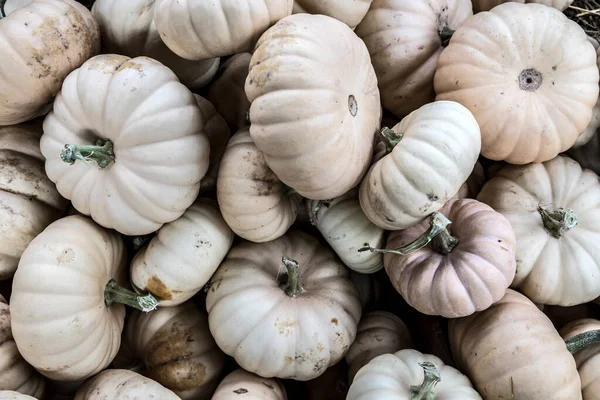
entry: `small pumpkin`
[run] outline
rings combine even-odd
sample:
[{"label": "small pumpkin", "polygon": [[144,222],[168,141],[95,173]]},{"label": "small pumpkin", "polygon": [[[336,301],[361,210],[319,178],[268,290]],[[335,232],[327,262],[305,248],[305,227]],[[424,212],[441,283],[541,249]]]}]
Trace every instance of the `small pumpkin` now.
[{"label": "small pumpkin", "polygon": [[266,162],[280,180],[304,197],[316,200],[325,200],[340,196],[358,184],[369,166],[372,156],[374,136],[379,126],[381,110],[377,81],[366,46],[347,25],[330,17],[321,15],[295,14],[280,20],[259,39],[250,63],[250,69],[245,88],[250,104],[250,133],[258,149],[263,152]]},{"label": "small pumpkin", "polygon": [[276,379],[266,379],[241,369],[237,369],[226,376],[221,382],[210,400],[235,400],[239,399],[250,400],[287,400],[287,396],[286,391],[282,383]]},{"label": "small pumpkin", "polygon": [[320,244],[317,239],[299,231],[293,231],[278,239],[260,244],[245,242],[234,246],[213,277],[206,301],[210,330],[218,345],[225,353],[233,357],[242,368],[263,377],[289,378],[301,381],[311,380],[323,374],[327,368],[341,360],[354,340],[361,313],[360,301],[356,289],[348,277],[348,270],[336,258],[333,252]]},{"label": "small pumpkin", "polygon": [[578,163],[567,157],[559,156],[545,163],[534,163],[524,166],[505,166],[497,172],[496,176],[485,184],[477,198],[508,218],[517,237],[517,273],[511,285],[536,303],[569,306],[588,302],[600,296],[600,255],[595,244],[600,240],[600,183],[597,176],[592,171],[582,170]]},{"label": "small pumpkin", "polygon": [[388,154],[373,164],[360,186],[359,198],[361,206],[367,217],[376,225],[387,230],[405,229],[415,225],[433,212],[437,211],[455,194],[470,175],[478,158],[480,147],[480,134],[479,127],[472,114],[463,106],[454,102],[440,101],[428,104],[413,112],[392,129],[382,129],[381,134],[386,144]]},{"label": "small pumpkin", "polygon": [[[596,342],[574,353],[574,357],[581,382],[582,396],[583,400],[596,400],[600,399],[600,344]],[[586,319],[575,320],[563,327],[560,331],[561,336],[568,344],[579,335],[586,334],[592,335],[600,330],[600,321],[595,319],[585,318]]]},{"label": "small pumpkin", "polygon": [[83,66],[69,75],[55,101],[53,110],[44,121],[41,151],[46,159],[46,173],[63,196],[71,200],[75,208],[101,225],[127,235],[142,235],[155,231],[164,224],[179,218],[197,197],[201,180],[206,173],[209,163],[209,142],[203,130],[205,121],[193,95],[167,67],[147,57],[130,58],[117,55],[101,55],[88,60]]},{"label": "small pumpkin", "polygon": [[21,8],[4,10],[9,15],[4,15],[0,10],[0,42],[2,46],[0,53],[0,85],[2,89],[0,96],[0,126],[13,125],[32,119],[47,112],[54,96],[58,93],[65,78],[73,70],[79,67],[88,59],[100,51],[100,34],[98,26],[91,14],[85,7],[73,0],[35,0]]},{"label": "small pumpkin", "polygon": [[180,399],[175,393],[156,382],[141,375],[135,372],[123,369],[109,369],[102,372],[85,382],[79,389],[75,395],[74,400],[93,400],[112,399],[116,400],[135,399],[147,399],[176,400]]},{"label": "small pumpkin", "polygon": [[456,32],[440,56],[434,82],[437,100],[451,100],[461,103],[473,113],[481,129],[482,143],[481,154],[487,158],[517,164],[548,161],[572,146],[591,121],[593,108],[599,96],[599,72],[596,63],[596,53],[582,28],[556,9],[538,4],[523,4],[508,2],[467,19]]},{"label": "small pumpkin", "polygon": [[27,395],[14,391],[4,390],[0,390],[0,400],[37,400],[36,398],[31,396]]},{"label": "small pumpkin", "polygon": [[564,10],[569,7],[574,0],[472,0],[474,12],[488,11],[500,4],[508,2],[522,3],[537,3],[556,8],[560,10]]},{"label": "small pumpkin", "polygon": [[350,3],[344,0],[294,0],[293,13],[306,13],[327,15],[347,24],[350,28],[354,29],[366,15],[373,0],[355,0]]}]

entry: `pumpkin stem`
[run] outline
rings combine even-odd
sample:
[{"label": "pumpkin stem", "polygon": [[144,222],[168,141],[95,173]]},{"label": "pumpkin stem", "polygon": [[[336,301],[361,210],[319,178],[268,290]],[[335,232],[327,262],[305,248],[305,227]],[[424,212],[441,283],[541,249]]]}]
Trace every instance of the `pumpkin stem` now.
[{"label": "pumpkin stem", "polygon": [[433,391],[434,386],[441,381],[441,377],[434,364],[430,362],[424,362],[418,364],[424,369],[424,378],[423,383],[419,386],[410,386],[411,400],[432,400],[436,397]]},{"label": "pumpkin stem", "polygon": [[157,308],[158,302],[156,298],[150,294],[142,296],[118,285],[114,279],[110,279],[105,288],[104,292],[105,304],[108,306],[115,302],[130,306],[144,312],[148,312]]},{"label": "pumpkin stem", "polygon": [[5,4],[7,0],[0,0],[0,19],[1,19],[7,16],[6,15],[4,8],[5,6]]},{"label": "pumpkin stem", "polygon": [[282,257],[282,261],[287,270],[287,281],[280,286],[286,293],[289,297],[296,297],[300,293],[304,291],[301,282],[301,278],[299,266],[298,262],[285,256]]},{"label": "pumpkin stem", "polygon": [[[330,199],[326,200],[319,200],[315,203],[314,202],[315,201],[311,201],[308,203],[309,211],[308,209],[309,219],[311,225],[318,227],[318,213],[322,206],[328,207],[330,202],[334,200],[333,199]],[[310,206],[314,203],[316,205],[312,207]]]},{"label": "pumpkin stem", "polygon": [[578,224],[578,218],[574,211],[568,208],[562,208],[549,212],[540,206],[539,205],[538,210],[542,219],[544,227],[549,234],[555,238],[560,238],[563,234],[565,232],[574,227]]},{"label": "pumpkin stem", "polygon": [[[451,252],[454,247],[458,244],[458,239],[451,236],[446,227],[452,222],[442,214],[438,212],[435,212],[430,215],[430,226],[424,233],[412,242],[407,245],[394,250],[371,248],[367,242],[362,248],[358,249],[358,252],[368,251],[382,253],[388,253],[402,255],[407,255],[415,252],[423,248],[433,241],[432,246],[434,250],[443,254],[447,254]],[[439,239],[435,239],[439,236],[441,236]]]},{"label": "pumpkin stem", "polygon": [[77,146],[79,145],[66,144],[60,155],[61,159],[65,162],[71,165],[75,163],[76,160],[80,160],[89,165],[94,160],[101,169],[105,168],[111,162],[115,162],[115,155],[113,149],[113,144],[111,140],[106,140],[98,139],[95,145],[85,145]]},{"label": "pumpkin stem", "polygon": [[379,135],[386,147],[386,153],[391,153],[393,149],[403,138],[404,134],[402,133],[397,133],[391,129],[386,127],[384,127],[380,130]]},{"label": "pumpkin stem", "polygon": [[589,345],[600,342],[600,330],[593,330],[591,331],[583,332],[569,339],[565,342],[568,350],[572,354],[574,354],[581,350]]},{"label": "pumpkin stem", "polygon": [[442,44],[442,46],[446,47],[448,45],[451,38],[455,32],[455,30],[451,29],[448,25],[444,25],[442,29],[439,32],[440,37]]}]

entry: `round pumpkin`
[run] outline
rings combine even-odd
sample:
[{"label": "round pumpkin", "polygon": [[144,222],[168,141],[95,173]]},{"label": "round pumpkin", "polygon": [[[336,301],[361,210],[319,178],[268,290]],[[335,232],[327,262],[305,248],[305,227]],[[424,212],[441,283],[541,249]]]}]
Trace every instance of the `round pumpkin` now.
[{"label": "round pumpkin", "polygon": [[218,386],[211,400],[236,400],[240,399],[249,400],[287,400],[287,396],[286,391],[283,385],[279,380],[273,379],[266,379],[241,369],[237,369],[225,377]]},{"label": "round pumpkin", "polygon": [[240,237],[255,242],[267,242],[278,238],[286,232],[296,219],[301,199],[298,195],[291,193],[267,165],[263,153],[255,146],[250,135],[248,128],[243,128],[230,139],[220,164],[217,182],[217,197],[223,217],[232,230]]},{"label": "round pumpkin", "polygon": [[564,342],[546,315],[536,307],[534,303],[518,292],[509,289],[503,298],[486,310],[470,316],[449,321],[449,337],[452,353],[459,369],[468,376],[484,399],[571,400],[581,400],[581,386],[574,359],[567,349]]},{"label": "round pumpkin", "polygon": [[154,22],[163,41],[174,53],[188,60],[200,60],[229,55],[252,50],[254,45],[262,33],[279,20],[291,14],[294,0],[219,0],[215,1],[191,0],[157,0],[154,15]]},{"label": "round pumpkin", "polygon": [[87,381],[80,387],[73,400],[96,400],[111,399],[115,400],[138,399],[147,399],[176,400],[180,399],[175,393],[156,382],[141,375],[135,372],[123,369],[109,369],[100,373]]},{"label": "round pumpkin", "polygon": [[508,218],[514,230],[517,240],[517,250],[516,254],[517,272],[511,287],[516,288],[536,303],[569,306],[588,302],[600,296],[600,255],[595,244],[600,240],[600,183],[597,176],[592,171],[584,170],[570,158],[559,156],[551,161],[520,166],[505,166],[497,172],[496,176],[486,183],[477,198]]},{"label": "round pumpkin", "polygon": [[225,361],[224,355],[216,345],[209,331],[206,312],[190,301],[173,307],[161,308],[151,313],[134,312],[127,320],[126,330],[128,343],[144,364],[148,377],[176,393],[182,400],[205,400],[210,399],[218,383]]},{"label": "round pumpkin", "polygon": [[474,390],[469,379],[453,367],[444,364],[442,360],[435,356],[421,353],[412,349],[405,349],[392,354],[383,354],[373,359],[357,373],[348,393],[347,400],[364,400],[377,398],[379,400],[415,400],[420,399],[443,400],[481,400],[481,396]]},{"label": "round pumpkin", "polygon": [[203,131],[205,121],[193,95],[168,68],[156,61],[145,57],[130,58],[116,55],[101,55],[88,60],[83,66],[69,75],[55,101],[53,110],[44,121],[41,151],[46,159],[46,173],[63,196],[71,200],[75,208],[101,225],[127,235],[141,235],[155,231],[164,224],[179,218],[197,197],[201,180],[208,169],[210,148],[208,139]]},{"label": "round pumpkin", "polygon": [[395,315],[384,311],[374,311],[363,316],[358,326],[358,330],[356,338],[346,354],[345,359],[349,367],[348,377],[348,381],[352,383],[356,374],[364,365],[368,364],[371,360],[380,355],[394,353],[400,350],[414,348],[409,330],[402,320]]},{"label": "round pumpkin", "polygon": [[8,127],[0,127],[0,280],[10,279],[17,268],[18,262],[21,255],[30,241],[52,222],[62,216],[66,209],[68,202],[58,193],[54,184],[49,180],[44,171],[44,158],[40,152],[39,141],[42,133],[40,124],[22,124]]},{"label": "round pumpkin", "polygon": [[4,10],[9,14],[0,20],[0,60],[0,85],[2,89],[0,96],[0,126],[12,125],[32,119],[47,112],[54,96],[58,93],[65,78],[73,70],[79,67],[88,59],[100,51],[100,34],[98,26],[91,14],[85,7],[73,0],[35,0],[21,8]]},{"label": "round pumpkin", "polygon": [[369,11],[356,30],[357,35],[361,37],[369,50],[378,79],[382,103],[385,108],[400,117],[404,116],[426,104],[434,101],[435,97],[433,82],[437,64],[441,53],[454,31],[459,28],[465,19],[472,15],[472,8],[470,0],[374,0]]},{"label": "round pumpkin", "polygon": [[38,400],[34,397],[33,397],[14,391],[4,390],[0,390],[0,400]]},{"label": "round pumpkin", "polygon": [[583,29],[556,9],[538,4],[523,4],[508,2],[495,7],[489,12],[479,13],[466,20],[456,32],[440,56],[434,82],[437,100],[451,100],[461,103],[473,113],[481,129],[482,142],[481,155],[493,160],[504,160],[513,164],[548,161],[572,146],[591,121],[593,108],[599,96],[599,72],[596,63],[596,54]]},{"label": "round pumpkin", "polygon": [[381,110],[377,81],[366,46],[347,25],[330,17],[321,15],[295,14],[281,20],[261,37],[250,62],[250,69],[245,88],[250,104],[250,133],[258,149],[263,152],[267,163],[280,180],[304,197],[316,200],[325,200],[340,196],[358,184],[369,166],[371,160],[375,133],[379,126]]},{"label": "round pumpkin", "polygon": [[218,345],[225,353],[233,357],[242,368],[263,377],[289,378],[301,381],[311,380],[323,374],[326,369],[342,359],[355,338],[358,324],[361,314],[361,306],[357,291],[348,277],[348,270],[336,258],[333,252],[320,244],[317,239],[299,231],[293,231],[278,239],[260,244],[245,242],[233,247],[211,280],[206,300],[210,330]]},{"label": "round pumpkin", "polygon": [[[594,343],[587,346],[574,354],[574,358],[577,365],[577,369],[581,380],[582,396],[583,400],[600,400],[600,343]],[[571,339],[580,334],[600,330],[600,321],[595,319],[587,318],[574,321],[563,327],[560,331],[562,338],[567,342]]]},{"label": "round pumpkin", "polygon": [[117,0],[96,0],[92,9],[92,13],[99,25],[102,37],[102,47],[104,53],[125,55],[130,57],[147,56],[161,62],[172,70],[183,84],[192,89],[199,89],[209,83],[216,74],[219,66],[220,58],[213,58],[197,61],[192,61],[181,58],[168,49],[161,39],[154,22],[154,8],[156,0],[129,0],[124,2]]},{"label": "round pumpkin", "polygon": [[478,125],[473,116],[466,108],[455,102],[441,101],[428,104],[413,112],[391,130],[383,129],[381,134],[385,139],[389,153],[371,167],[360,186],[360,204],[367,217],[376,225],[387,230],[405,229],[415,225],[433,212],[437,211],[455,194],[470,175],[478,158],[480,147],[480,134]]},{"label": "round pumpkin", "polygon": [[567,8],[574,0],[472,0],[474,12],[488,11],[500,4],[508,2],[522,3],[537,3],[556,8],[562,11]]},{"label": "round pumpkin", "polygon": [[306,13],[327,15],[347,24],[349,27],[354,29],[366,15],[373,0],[353,0],[349,2],[345,0],[294,0],[293,13]]},{"label": "round pumpkin", "polygon": [[149,243],[136,254],[131,264],[130,276],[132,285],[136,290],[151,292],[159,301],[159,306],[173,306],[183,303],[200,291],[209,280],[229,250],[233,241],[234,234],[223,219],[215,202],[207,199],[198,199],[180,218],[163,226]]}]

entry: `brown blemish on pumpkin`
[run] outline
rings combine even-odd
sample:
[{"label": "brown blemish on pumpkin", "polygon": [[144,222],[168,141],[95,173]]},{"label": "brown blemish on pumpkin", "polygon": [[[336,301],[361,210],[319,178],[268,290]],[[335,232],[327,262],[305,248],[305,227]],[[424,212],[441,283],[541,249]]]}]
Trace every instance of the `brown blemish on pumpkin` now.
[{"label": "brown blemish on pumpkin", "polygon": [[281,335],[285,335],[285,337],[289,336],[293,331],[294,326],[295,328],[296,323],[292,321],[288,321],[286,320],[282,321],[281,322],[279,318],[277,318],[274,325],[279,333]]},{"label": "brown blemish on pumpkin", "polygon": [[246,176],[249,179],[253,182],[252,188],[254,194],[261,197],[270,196],[275,190],[281,186],[279,180],[272,170],[268,166],[264,158],[264,156],[261,151],[255,150],[257,151],[249,151],[242,156],[243,160],[247,162],[249,167]]},{"label": "brown blemish on pumpkin", "polygon": [[331,323],[335,325],[336,326],[338,326],[338,319],[336,318],[332,318],[331,321]]},{"label": "brown blemish on pumpkin", "polygon": [[161,281],[159,277],[154,274],[146,283],[145,290],[151,293],[161,299],[166,300],[172,300],[172,293],[165,284]]},{"label": "brown blemish on pumpkin", "polygon": [[74,252],[71,248],[67,248],[60,253],[57,258],[57,262],[60,264],[63,263],[68,263],[74,260],[75,256]]},{"label": "brown blemish on pumpkin", "polygon": [[321,352],[325,349],[324,348],[323,344],[319,343],[318,342],[317,347],[318,351]]}]

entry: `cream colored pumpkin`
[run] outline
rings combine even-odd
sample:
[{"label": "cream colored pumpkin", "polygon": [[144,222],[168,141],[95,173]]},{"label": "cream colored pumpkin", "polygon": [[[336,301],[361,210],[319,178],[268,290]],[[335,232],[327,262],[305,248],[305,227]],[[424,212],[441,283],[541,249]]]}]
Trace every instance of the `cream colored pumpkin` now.
[{"label": "cream colored pumpkin", "polygon": [[[421,353],[416,350],[406,349],[392,354],[383,354],[373,359],[357,373],[348,393],[347,400],[409,400],[415,399],[448,400],[481,400],[481,396],[474,390],[469,379],[453,367],[444,364],[442,360],[435,356]],[[434,368],[432,372],[424,372],[423,363],[429,363],[428,368]]]},{"label": "cream colored pumpkin", "polygon": [[347,24],[349,27],[354,29],[366,15],[373,0],[295,0],[294,3],[293,13],[306,13],[327,15]]},{"label": "cream colored pumpkin", "polygon": [[247,127],[237,132],[230,140],[220,163],[217,182],[217,196],[221,212],[226,222],[237,235],[247,240],[255,242],[267,242],[281,237],[296,220],[300,201],[300,196],[291,193],[271,170],[266,163],[262,152],[255,147]]},{"label": "cream colored pumpkin", "polygon": [[41,134],[41,127],[38,123],[0,127],[0,280],[11,278],[16,269],[21,255],[30,241],[52,222],[62,216],[66,209],[68,202],[58,193],[54,184],[47,177],[44,171],[44,158],[40,152],[39,141]]},{"label": "cream colored pumpkin", "polygon": [[157,0],[154,15],[154,22],[163,41],[173,52],[184,58],[191,60],[201,60],[210,58],[230,55],[251,50],[261,34],[277,21],[291,14],[294,0],[218,0],[214,1],[194,0]]},{"label": "cream colored pumpkin", "polygon": [[180,218],[163,226],[149,244],[138,252],[132,261],[130,274],[132,286],[138,290],[152,293],[159,301],[159,306],[173,306],[183,303],[200,291],[209,280],[229,250],[233,241],[234,234],[223,219],[216,202],[206,199],[198,199]]},{"label": "cream colored pumpkin", "polygon": [[521,4],[510,2],[494,7],[491,12],[477,14],[465,21],[455,33],[440,57],[434,83],[437,99],[457,101],[472,111],[481,129],[482,143],[481,155],[493,160],[504,160],[513,164],[548,161],[572,146],[591,121],[593,108],[599,97],[599,72],[596,63],[596,54],[583,29],[556,9],[538,4]]},{"label": "cream colored pumpkin", "polygon": [[562,11],[568,7],[574,0],[472,0],[474,12],[489,11],[494,7],[500,4],[508,2],[523,3],[537,3],[556,8]]},{"label": "cream colored pumpkin", "polygon": [[454,197],[461,199],[466,198],[476,198],[483,186],[486,180],[485,171],[482,165],[478,162],[477,162],[471,174],[467,180],[459,189],[459,190]]},{"label": "cream colored pumpkin", "polygon": [[330,201],[307,201],[307,206],[313,217],[313,223],[346,266],[355,271],[365,274],[373,273],[383,268],[383,256],[378,253],[357,252],[367,242],[377,247],[383,246],[385,242],[386,232],[371,222],[362,211],[358,197],[358,189],[353,189],[347,193]]},{"label": "cream colored pumpkin", "polygon": [[383,129],[382,133],[393,150],[372,166],[360,186],[360,202],[364,212],[372,222],[383,229],[392,230],[405,229],[415,225],[433,212],[438,210],[455,194],[470,175],[478,158],[480,147],[480,134],[478,125],[473,116],[466,108],[455,102],[440,101],[428,104],[413,112],[394,127],[392,132]]},{"label": "cream colored pumpkin", "polygon": [[422,106],[435,100],[433,82],[438,60],[451,35],[472,13],[471,0],[374,0],[369,11],[356,30],[357,35],[364,41],[369,50],[378,79],[383,107],[402,118]]},{"label": "cream colored pumpkin", "polygon": [[198,61],[192,61],[181,58],[168,49],[161,39],[154,21],[154,6],[157,0],[129,0],[124,2],[119,0],[96,0],[92,9],[92,13],[99,25],[102,36],[103,53],[126,55],[130,57],[145,56],[155,59],[170,68],[178,77],[183,84],[192,89],[199,89],[207,84],[215,75],[219,66],[219,58],[214,58]]},{"label": "cream colored pumpkin", "polygon": [[515,288],[537,303],[567,306],[589,302],[600,295],[600,255],[595,245],[600,239],[600,182],[594,172],[583,170],[574,160],[560,156],[546,163],[536,163],[525,166],[507,166],[498,171],[495,177],[486,183],[478,198],[508,218],[514,230],[517,240],[517,272],[511,287]]},{"label": "cream colored pumpkin", "polygon": [[15,391],[1,390],[0,391],[0,400],[38,400],[34,397],[32,397],[28,395],[25,395]]},{"label": "cream colored pumpkin", "polygon": [[141,375],[135,372],[123,369],[108,369],[95,376],[82,385],[75,395],[74,400],[101,400],[105,399],[120,400],[137,399],[176,400],[180,399],[175,393],[156,382]]},{"label": "cream colored pumpkin", "polygon": [[9,306],[4,297],[0,295],[0,390],[10,390],[33,396],[37,398],[42,398],[45,392],[46,387],[46,383],[43,377],[30,365],[21,356],[14,341],[11,330],[11,320]]},{"label": "cream colored pumpkin", "polygon": [[548,318],[529,299],[517,292],[509,289],[503,298],[486,310],[467,317],[449,320],[449,338],[452,352],[458,368],[469,376],[475,387],[486,400],[514,399],[541,400],[581,400],[581,386],[574,359],[567,349],[564,342]]},{"label": "cream colored pumpkin", "polygon": [[13,125],[46,113],[53,98],[60,90],[62,82],[68,74],[100,51],[100,34],[98,26],[91,14],[85,7],[73,0],[36,0],[21,8],[15,9],[7,16],[0,19],[0,85],[2,89],[0,95],[0,126]]},{"label": "cream colored pumpkin", "polygon": [[409,349],[414,347],[409,330],[402,320],[395,315],[384,311],[374,311],[363,316],[358,326],[358,330],[356,338],[345,357],[345,359],[349,366],[348,381],[352,383],[356,374],[364,365],[368,364],[371,360],[380,355],[394,353],[403,349]]},{"label": "cream colored pumpkin", "polygon": [[248,98],[251,102],[250,115],[251,124],[250,133],[258,149],[263,152],[267,163],[280,180],[307,199],[324,200],[340,196],[358,184],[370,164],[375,133],[379,127],[381,109],[376,77],[365,45],[348,26],[330,17],[320,15],[296,14],[283,19],[265,33],[258,42],[250,63],[250,69],[245,88]]},{"label": "cream colored pumpkin", "polygon": [[324,373],[326,369],[341,360],[354,340],[361,313],[360,301],[356,289],[348,277],[348,271],[336,258],[333,252],[320,244],[317,239],[299,231],[294,231],[271,242],[258,244],[246,242],[234,246],[211,280],[211,284],[206,300],[210,330],[220,348],[246,370],[267,378],[273,377],[288,378],[303,381],[314,379]]},{"label": "cream colored pumpkin", "polygon": [[218,383],[225,361],[224,355],[217,346],[209,331],[206,312],[190,301],[174,307],[161,308],[151,313],[134,312],[127,320],[127,339],[134,352],[143,360],[149,378],[153,379],[167,388],[174,391],[182,400],[201,400],[210,399]]},{"label": "cream colored pumpkin", "polygon": [[[581,382],[583,400],[600,400],[600,344],[594,343],[587,346],[573,355],[576,363]],[[600,329],[600,321],[595,319],[587,318],[574,321],[563,327],[560,331],[561,336],[566,341],[580,334]]]},{"label": "cream colored pumpkin", "polygon": [[218,386],[211,400],[236,400],[240,399],[247,400],[287,400],[287,396],[286,391],[282,383],[276,379],[266,379],[241,369],[237,369],[225,377]]},{"label": "cream colored pumpkin", "polygon": [[[116,55],[101,55],[91,59],[67,78],[54,104],[54,109],[44,121],[41,151],[46,159],[46,172],[63,196],[71,200],[75,208],[101,225],[127,235],[147,234],[180,217],[193,202],[198,194],[200,183],[209,166],[209,142],[203,131],[205,121],[192,93],[178,81],[172,71],[156,61],[145,57],[130,58]],[[113,147],[111,156],[108,145]],[[104,169],[98,166],[105,162]]]}]

